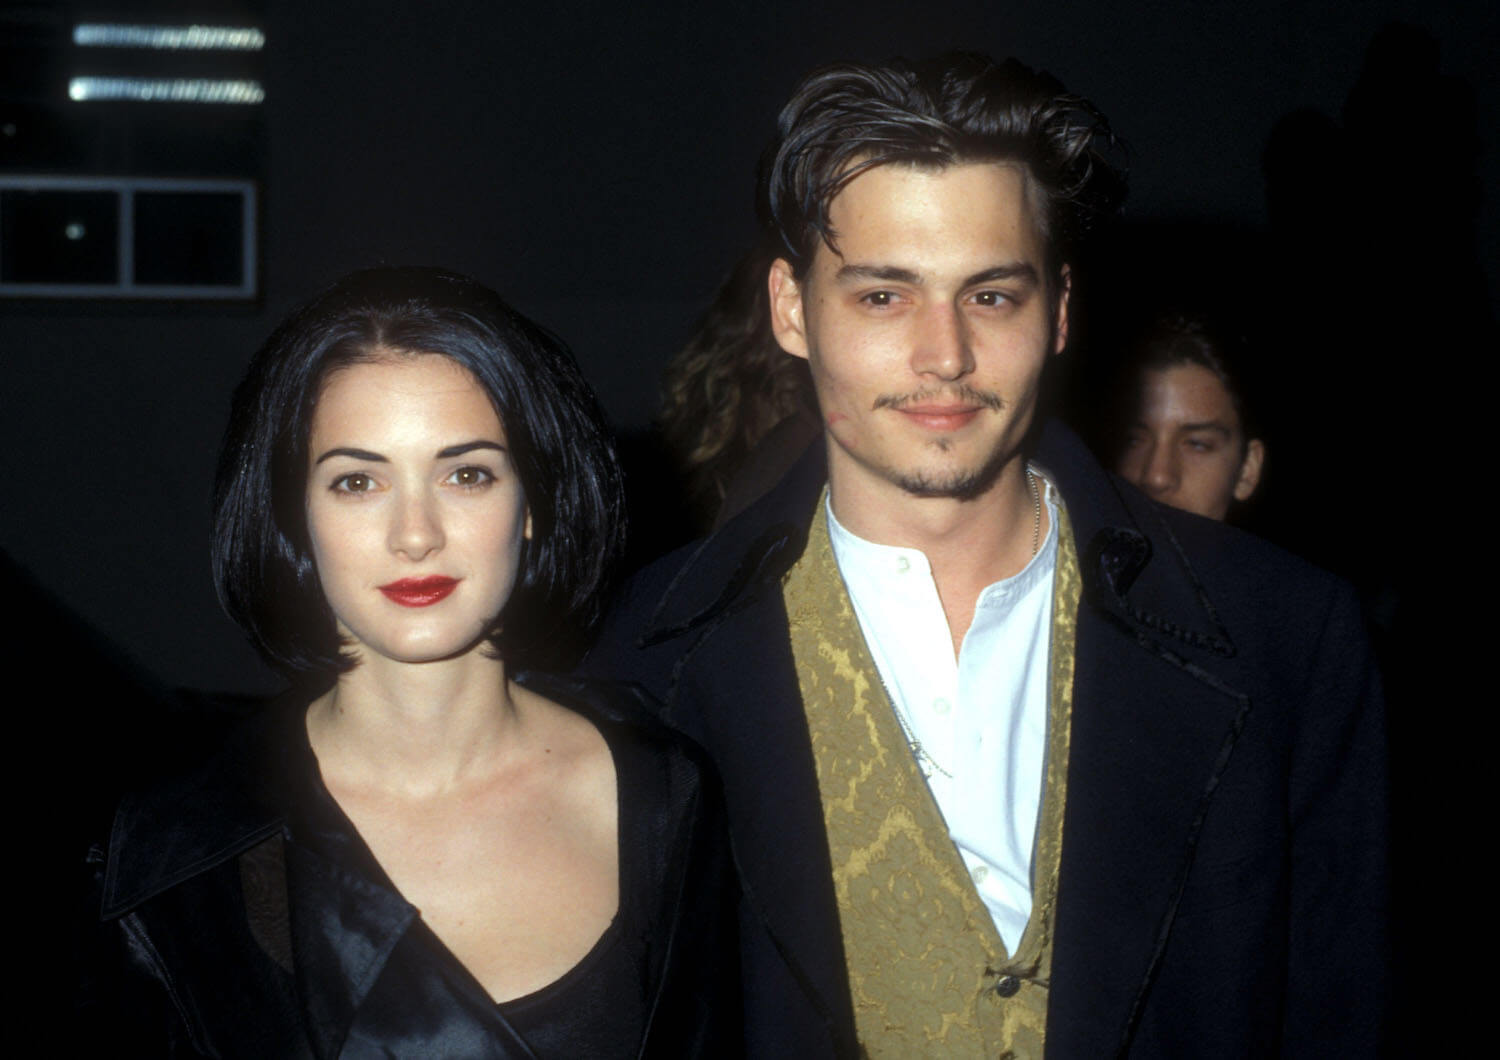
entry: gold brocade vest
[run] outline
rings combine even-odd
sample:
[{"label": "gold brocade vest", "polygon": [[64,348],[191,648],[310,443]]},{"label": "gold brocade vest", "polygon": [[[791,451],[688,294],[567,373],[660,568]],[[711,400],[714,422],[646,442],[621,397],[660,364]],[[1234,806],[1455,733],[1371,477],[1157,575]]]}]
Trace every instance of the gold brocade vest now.
[{"label": "gold brocade vest", "polygon": [[919,769],[869,653],[832,552],[823,502],[818,505],[804,554],[782,581],[793,650],[814,753],[859,1040],[868,1057],[954,1056],[1040,1058],[1043,1054],[1069,743],[1076,621],[1081,582],[1071,528],[1061,509],[1052,615],[1047,757],[1033,865],[1033,908],[1016,955],[1010,956],[950,837],[943,817]]}]

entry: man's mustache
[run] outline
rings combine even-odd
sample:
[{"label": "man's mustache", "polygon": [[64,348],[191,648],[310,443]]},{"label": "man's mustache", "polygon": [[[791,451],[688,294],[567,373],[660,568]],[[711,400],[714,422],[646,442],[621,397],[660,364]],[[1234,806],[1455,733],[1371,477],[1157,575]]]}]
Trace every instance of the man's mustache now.
[{"label": "man's mustache", "polygon": [[1003,410],[1005,403],[1000,396],[992,392],[979,390],[965,384],[960,384],[956,386],[921,390],[907,394],[878,396],[873,405],[873,410],[888,409],[897,410],[913,405],[928,403],[977,406],[997,411]]}]

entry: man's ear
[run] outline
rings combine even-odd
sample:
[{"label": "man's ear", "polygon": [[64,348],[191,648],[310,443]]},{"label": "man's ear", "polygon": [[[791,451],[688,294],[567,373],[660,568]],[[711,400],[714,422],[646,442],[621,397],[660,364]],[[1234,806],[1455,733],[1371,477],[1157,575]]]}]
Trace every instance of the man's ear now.
[{"label": "man's ear", "polygon": [[1261,439],[1253,439],[1248,442],[1237,480],[1233,490],[1233,496],[1236,501],[1244,502],[1250,498],[1258,487],[1261,476],[1265,454],[1265,448]]},{"label": "man's ear", "polygon": [[785,258],[777,258],[771,265],[767,280],[768,284],[772,331],[779,345],[789,354],[805,359],[809,356],[805,322],[802,286],[794,276],[792,266]]},{"label": "man's ear", "polygon": [[1054,335],[1053,354],[1060,354],[1066,345],[1068,334],[1068,308],[1071,289],[1071,268],[1065,264],[1059,272],[1056,299],[1056,314]]}]

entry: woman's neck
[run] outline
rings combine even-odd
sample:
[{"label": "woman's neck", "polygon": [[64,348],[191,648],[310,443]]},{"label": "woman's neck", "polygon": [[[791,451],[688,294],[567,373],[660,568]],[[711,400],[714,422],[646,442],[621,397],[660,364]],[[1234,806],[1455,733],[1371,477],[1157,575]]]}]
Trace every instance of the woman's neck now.
[{"label": "woman's neck", "polygon": [[308,738],[326,779],[420,797],[439,794],[470,782],[501,763],[525,736],[525,718],[511,687],[504,662],[478,649],[457,659],[411,665],[384,659],[364,659],[308,707],[306,719]]}]

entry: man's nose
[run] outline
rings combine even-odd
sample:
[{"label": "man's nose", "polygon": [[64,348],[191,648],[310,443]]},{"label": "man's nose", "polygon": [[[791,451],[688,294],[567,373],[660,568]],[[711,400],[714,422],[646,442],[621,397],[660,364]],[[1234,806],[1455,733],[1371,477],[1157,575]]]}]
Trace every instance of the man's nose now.
[{"label": "man's nose", "polygon": [[389,545],[392,551],[414,562],[420,561],[443,547],[444,536],[435,498],[424,492],[403,497],[398,503],[391,523]]},{"label": "man's nose", "polygon": [[912,367],[919,375],[931,375],[943,380],[957,380],[973,371],[974,363],[968,326],[961,313],[951,305],[945,303],[931,306],[921,320],[912,359]]},{"label": "man's nose", "polygon": [[1168,495],[1176,489],[1180,479],[1180,468],[1175,446],[1164,442],[1153,441],[1146,465],[1143,486],[1148,493],[1158,497]]}]

